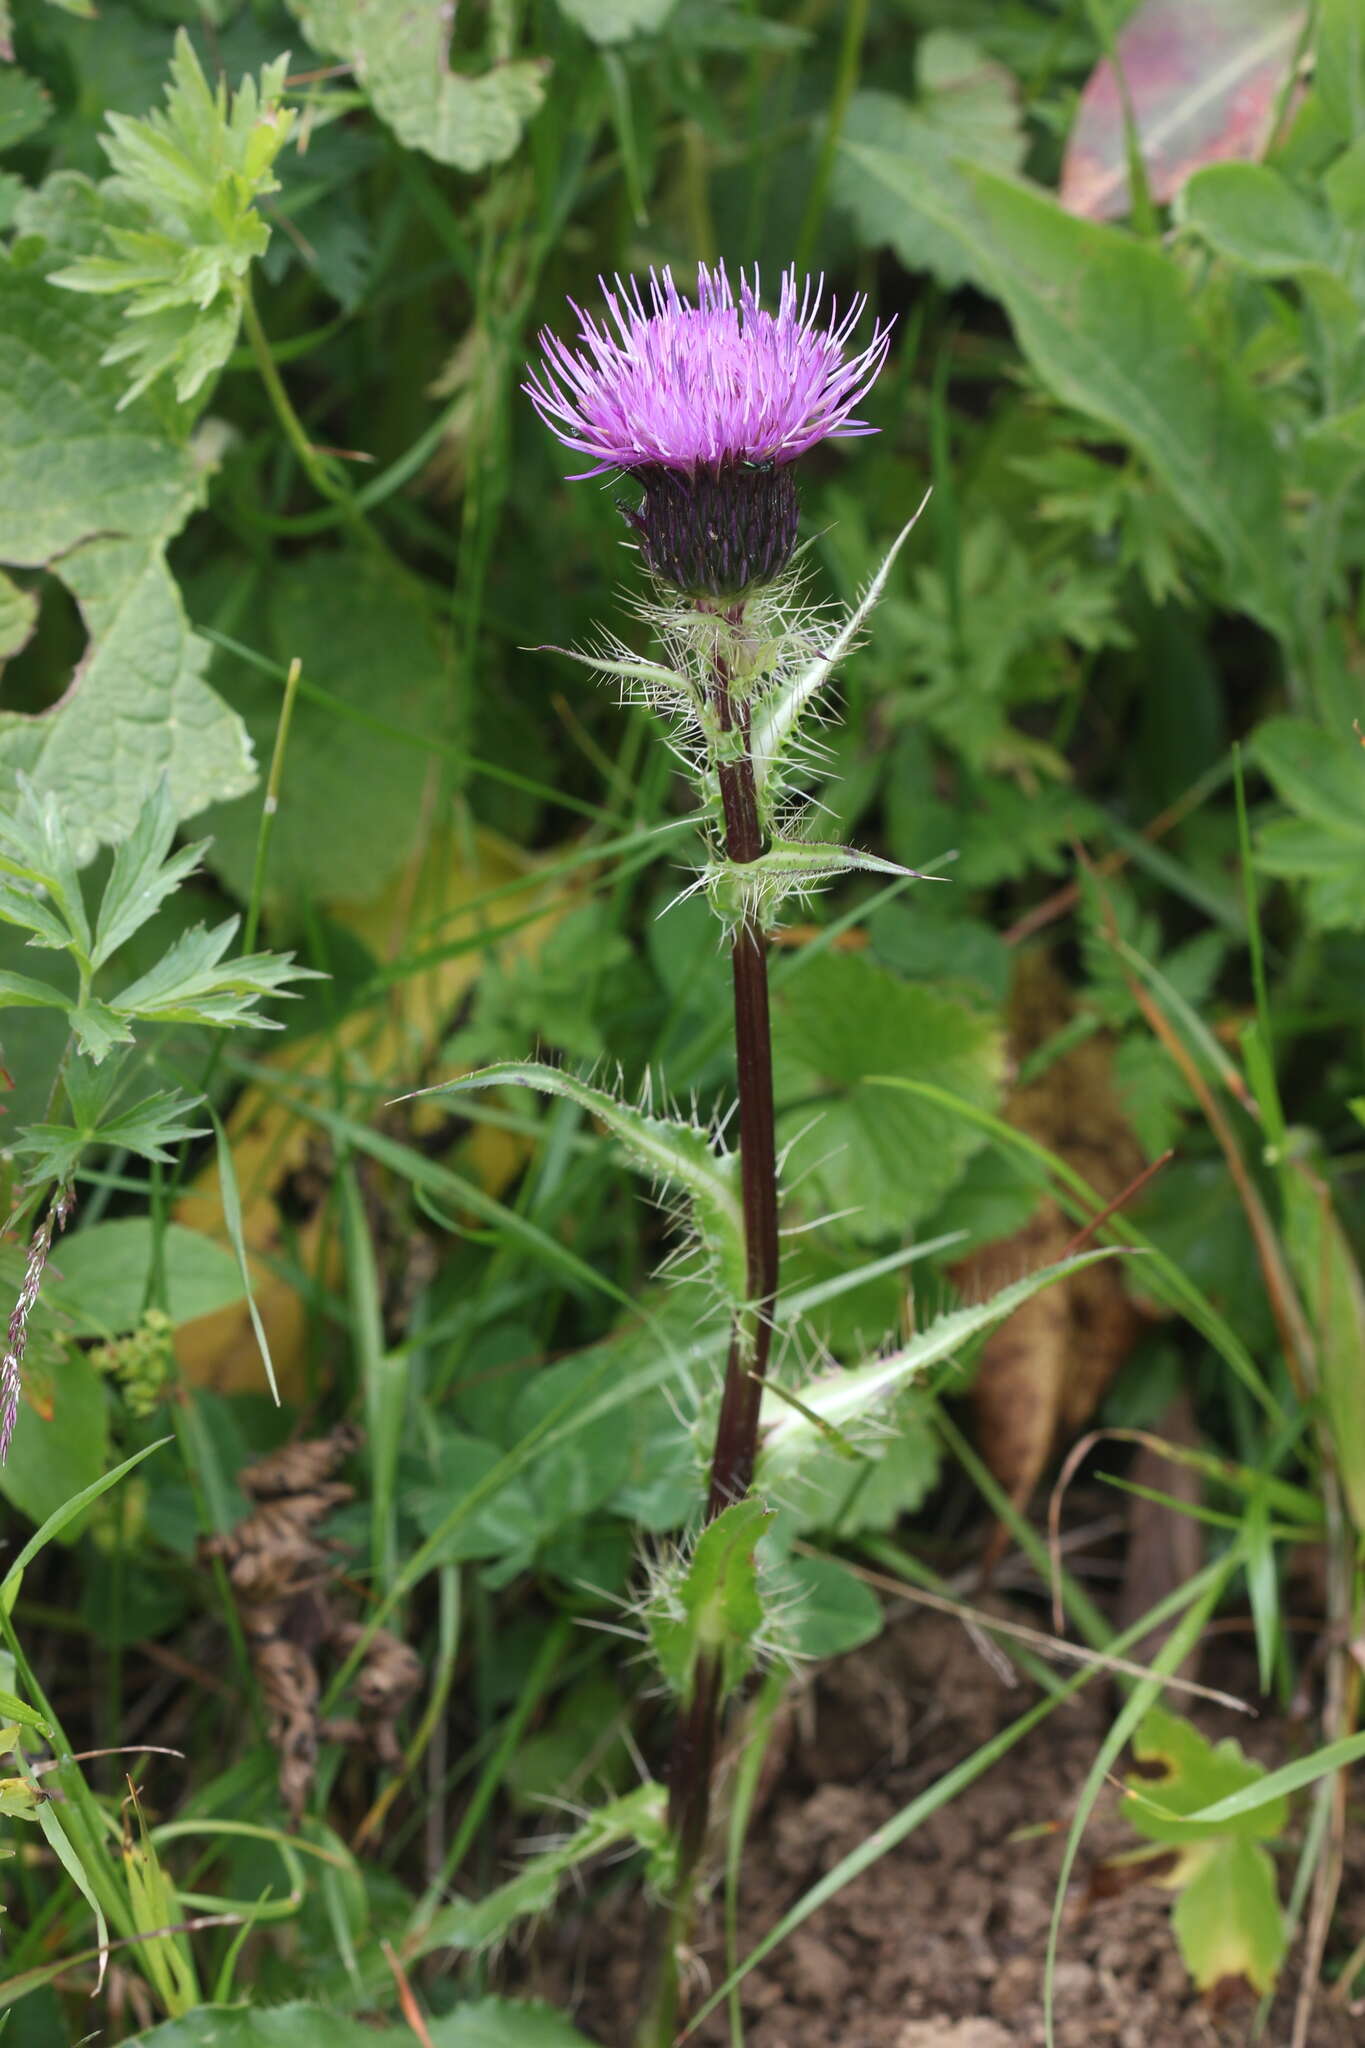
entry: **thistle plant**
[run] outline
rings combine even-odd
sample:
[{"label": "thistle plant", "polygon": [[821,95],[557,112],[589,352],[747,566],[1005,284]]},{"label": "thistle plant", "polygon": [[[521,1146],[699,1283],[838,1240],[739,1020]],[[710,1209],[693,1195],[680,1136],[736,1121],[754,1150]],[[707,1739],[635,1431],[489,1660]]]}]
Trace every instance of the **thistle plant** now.
[{"label": "thistle plant", "polygon": [[1032,1274],[989,1301],[945,1314],[905,1345],[863,1366],[808,1378],[798,1393],[768,1384],[779,1301],[779,1182],[768,983],[768,942],[785,902],[859,868],[905,877],[911,870],[814,835],[811,788],[822,763],[815,727],[831,675],[862,629],[914,520],[907,524],[861,599],[842,620],[807,602],[798,546],[797,459],[821,441],[875,432],[857,413],[886,361],[891,331],[881,324],[855,349],[866,300],[824,313],[823,287],[784,273],[776,314],[762,308],[758,280],[700,266],[693,301],[664,273],[606,288],[601,316],[579,310],[576,344],[542,333],[542,360],[523,386],[550,431],[589,462],[577,479],[617,472],[632,489],[621,507],[651,581],[633,609],[654,631],[660,652],[644,659],[613,634],[574,657],[658,714],[695,787],[706,856],[696,880],[719,921],[732,965],[738,1149],[727,1146],[728,1117],[708,1127],[647,1100],[635,1106],[554,1066],[508,1062],[446,1084],[443,1092],[511,1083],[570,1099],[597,1116],[634,1162],[685,1211],[704,1276],[724,1302],[729,1332],[718,1408],[701,1407],[711,1426],[699,1523],[673,1559],[652,1570],[643,1615],[649,1652],[679,1705],[664,1797],[651,1787],[596,1812],[575,1839],[479,1907],[477,1934],[464,1917],[437,1916],[428,1937],[482,1944],[547,1894],[563,1870],[625,1827],[648,1854],[650,1876],[668,1903],[661,1971],[639,2038],[651,2046],[674,2040],[680,1996],[679,1958],[688,1945],[704,1856],[724,1709],[759,1658],[782,1647],[783,1587],[776,1504],[795,1521],[832,1443],[842,1457],[880,1456],[909,1383],[1042,1287],[1053,1274]]}]

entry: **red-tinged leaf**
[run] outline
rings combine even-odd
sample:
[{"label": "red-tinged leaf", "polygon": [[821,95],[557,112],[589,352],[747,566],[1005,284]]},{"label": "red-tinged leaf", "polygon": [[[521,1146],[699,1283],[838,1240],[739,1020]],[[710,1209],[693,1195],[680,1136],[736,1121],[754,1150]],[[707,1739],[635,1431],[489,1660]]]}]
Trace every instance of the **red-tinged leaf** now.
[{"label": "red-tinged leaf", "polygon": [[[1196,169],[1218,161],[1259,159],[1267,145],[1277,104],[1304,26],[1307,10],[1298,0],[1143,0],[1117,37],[1118,58],[1130,100],[1152,197],[1168,202]],[[1084,90],[1063,163],[1060,194],[1063,205],[1076,214],[1096,220],[1125,216],[1130,203],[1122,101],[1113,65],[1106,59],[1095,68]]]}]

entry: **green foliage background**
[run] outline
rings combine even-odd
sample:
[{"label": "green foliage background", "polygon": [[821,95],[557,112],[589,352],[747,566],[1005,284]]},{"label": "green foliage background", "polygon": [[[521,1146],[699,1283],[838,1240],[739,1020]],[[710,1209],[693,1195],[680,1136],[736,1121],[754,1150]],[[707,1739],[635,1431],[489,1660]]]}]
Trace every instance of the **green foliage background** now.
[{"label": "green foliage background", "polygon": [[[423,1651],[442,1743],[416,1708],[395,1803],[364,1860],[347,1846],[374,1793],[330,1753],[308,1808],[286,1939],[196,1936],[191,1978],[145,1969],[158,2042],[311,2040],[289,2010],[212,2017],[214,2002],[274,2003],[307,1980],[338,2006],[393,2011],[378,1942],[434,1949],[435,1899],[494,1864],[498,1827],[535,1797],[625,1793],[632,1684],[568,1624],[640,1596],[634,1532],[677,1532],[696,1502],[695,1421],[725,1336],[703,1290],[655,1282],[667,1237],[588,1101],[459,1095],[424,1122],[385,1103],[473,1063],[553,1055],[715,1110],[729,1099],[728,984],[703,904],[668,906],[693,843],[678,775],[645,710],[621,707],[555,654],[607,624],[647,643],[622,603],[642,582],[608,483],[578,483],[517,388],[543,322],[563,332],[601,273],[800,262],[897,321],[891,364],[868,403],[878,438],[824,447],[801,467],[813,587],[852,603],[926,487],[935,494],[842,681],[843,717],[829,728],[831,834],[952,879],[929,890],[844,881],[774,964],[781,1130],[790,1143],[792,1358],[858,1362],[905,1320],[908,1260],[921,1304],[952,1300],[951,1263],[1028,1219],[1040,1176],[990,1130],[1011,1076],[1009,981],[1021,947],[1047,944],[1070,990],[1071,1019],[1029,1057],[1031,1074],[1098,1032],[1142,1154],[1178,1154],[1133,1215],[1173,1272],[1152,1289],[1191,1318],[1150,1327],[1109,1401],[1113,1420],[1150,1425],[1182,1383],[1226,1459],[1311,1494],[1322,1469],[1247,1228],[1195,1090],[1246,1070],[1238,1141],[1313,1325],[1327,1431],[1356,1526],[1365,1518],[1365,1314],[1357,1300],[1365,968],[1365,614],[1365,64],[1352,0],[1314,10],[1318,72],[1264,164],[1199,168],[1163,215],[1102,225],[1058,204],[1060,153],[1108,11],[1045,1],[505,0],[445,13],[399,0],[0,1],[0,800],[17,811],[22,776],[55,805],[92,896],[157,793],[210,844],[206,867],[123,948],[130,983],[191,926],[238,913],[321,975],[287,1017],[286,1049],[325,1044],[300,1077],[176,1012],[138,1050],[150,1083],[204,1090],[222,1115],[252,1086],[308,1124],[321,1166],[269,1259],[301,1310],[286,1404],[197,1384],[158,1333],[241,1297],[236,1258],[172,1218],[204,1148],[96,1150],[81,1170],[79,1219],[35,1325],[16,1455],[0,1480],[18,1538],[169,1431],[168,1445],[63,1526],[10,1597],[76,1747],[114,1745],[163,1644],[222,1661],[232,1605],[194,1549],[245,1509],[233,1475],[254,1454],[348,1414],[366,1425],[352,1503],[331,1519],[353,1579]],[[281,1813],[252,1674],[237,1640],[226,1697],[207,1692],[185,1715],[185,1814],[205,1826],[197,1862],[166,1845],[176,1884],[280,1909]],[[23,1982],[6,2048],[63,2044],[91,1968],[46,1981],[118,1901],[21,1861],[7,1937]],[[958,1367],[897,1417],[899,1433],[815,1519],[828,1548],[902,1529],[936,1486],[970,1513],[932,1418]],[[474,1965],[440,1986],[436,2042],[559,2048],[568,2023],[488,1998]],[[42,1119],[67,1025],[40,1005],[3,1016],[9,1134]],[[1236,1495],[1265,1682],[1289,1696],[1295,1650],[1278,1623],[1278,1539],[1248,1486]],[[832,1656],[876,1630],[869,1596],[836,1561],[809,1559],[801,1651]],[[295,661],[299,679],[267,859],[260,861],[262,789]],[[410,1008],[438,968],[470,969],[446,1012]],[[0,973],[36,973],[22,930],[3,930]],[[1151,1034],[1146,990],[1186,1050],[1182,1067]],[[1065,899],[1079,847],[1107,873]],[[121,1779],[92,1765],[97,1798],[116,1815]],[[180,1794],[138,1769],[160,1815]]]}]

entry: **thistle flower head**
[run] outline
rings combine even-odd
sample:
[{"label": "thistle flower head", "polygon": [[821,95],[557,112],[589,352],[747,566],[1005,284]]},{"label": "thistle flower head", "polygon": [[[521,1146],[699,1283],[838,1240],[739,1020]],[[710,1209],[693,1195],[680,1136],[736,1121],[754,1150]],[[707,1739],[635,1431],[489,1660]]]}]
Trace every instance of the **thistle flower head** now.
[{"label": "thistle flower head", "polygon": [[569,448],[593,459],[580,478],[619,468],[635,477],[645,492],[641,507],[625,513],[654,572],[685,590],[724,596],[774,579],[789,562],[796,540],[797,499],[787,466],[820,441],[875,432],[855,411],[884,365],[891,332],[879,324],[862,352],[848,354],[848,341],[867,304],[859,295],[841,316],[834,305],[822,320],[823,280],[798,282],[794,266],[784,273],[776,315],[759,306],[759,273],[739,277],[738,299],[723,266],[699,266],[695,304],[680,294],[669,270],[650,274],[647,297],[637,279],[602,286],[607,314],[599,319],[575,306],[581,327],[576,348],[543,329],[543,361],[523,386],[547,427]]},{"label": "thistle flower head", "polygon": [[823,439],[875,432],[853,414],[885,363],[890,329],[877,325],[867,348],[850,358],[845,346],[867,303],[856,296],[841,319],[832,305],[827,323],[820,320],[823,280],[804,280],[799,293],[794,266],[784,273],[776,315],[758,305],[759,277],[740,274],[738,302],[723,264],[712,270],[701,264],[694,306],[679,293],[669,270],[649,275],[648,307],[637,279],[602,287],[608,316],[601,322],[575,305],[580,322],[580,348],[576,350],[545,329],[540,336],[545,360],[524,387],[548,428],[569,448],[594,459],[587,477],[612,468],[631,470],[657,465],[690,473],[703,465],[788,463]]}]

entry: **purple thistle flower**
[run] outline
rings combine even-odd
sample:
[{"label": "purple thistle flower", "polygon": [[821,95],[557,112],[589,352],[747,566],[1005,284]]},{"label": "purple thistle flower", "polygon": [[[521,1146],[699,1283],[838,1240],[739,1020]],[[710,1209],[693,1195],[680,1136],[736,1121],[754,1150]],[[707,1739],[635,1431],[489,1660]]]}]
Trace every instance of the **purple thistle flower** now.
[{"label": "purple thistle flower", "polygon": [[635,476],[646,493],[640,510],[626,512],[652,570],[686,590],[728,594],[781,573],[795,546],[798,501],[787,466],[819,441],[876,432],[854,414],[887,359],[891,331],[878,323],[861,353],[847,354],[849,338],[866,307],[865,296],[856,297],[841,319],[834,305],[822,324],[823,279],[798,285],[794,266],[783,274],[778,313],[772,315],[758,304],[759,277],[740,274],[738,301],[722,264],[713,270],[699,264],[695,305],[679,294],[669,270],[650,274],[647,303],[638,280],[602,285],[608,317],[600,322],[577,306],[581,334],[577,348],[542,330],[543,362],[523,386],[545,424],[569,448],[594,459],[578,479],[618,468]]}]

